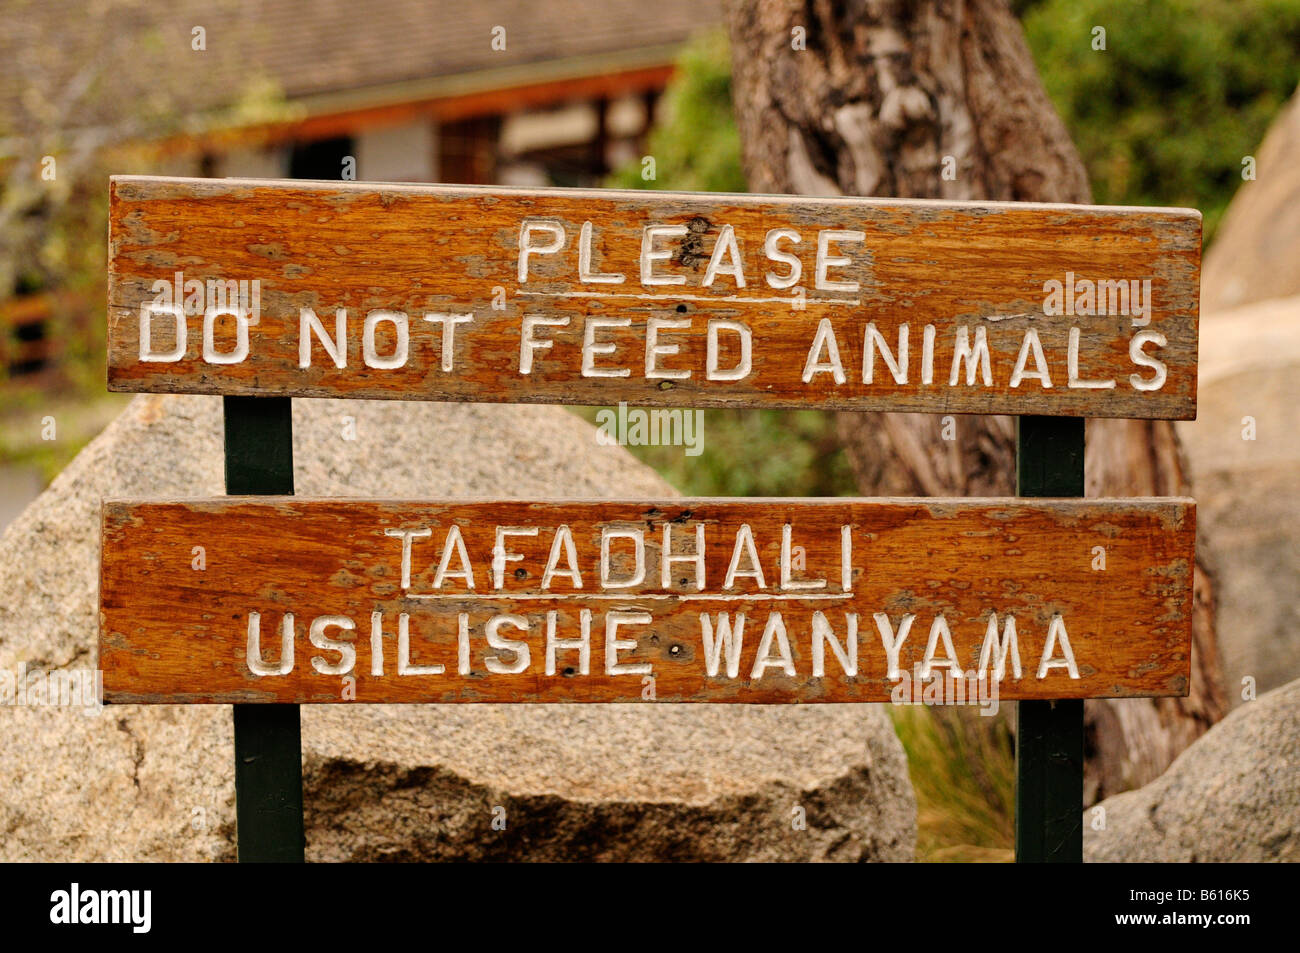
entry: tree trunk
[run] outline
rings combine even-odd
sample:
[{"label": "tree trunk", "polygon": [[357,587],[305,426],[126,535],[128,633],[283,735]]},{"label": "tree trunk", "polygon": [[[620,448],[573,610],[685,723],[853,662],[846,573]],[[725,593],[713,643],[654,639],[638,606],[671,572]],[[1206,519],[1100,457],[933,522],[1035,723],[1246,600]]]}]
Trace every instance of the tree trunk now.
[{"label": "tree trunk", "polygon": [[[1092,200],[1086,172],[1039,79],[1018,22],[1003,0],[727,0],[733,64],[733,95],[749,186],[755,192],[1087,203]],[[1014,429],[1008,417],[958,417],[955,439],[943,440],[943,419],[934,415],[841,413],[837,424],[861,492],[868,495],[1007,496],[1014,493]],[[1187,699],[1090,701],[1087,705],[1089,751],[1084,789],[1088,802],[1146,783],[1163,772],[1177,754],[1227,712],[1213,631],[1212,581],[1198,556],[1191,691]],[[1090,495],[1187,493],[1188,475],[1171,422],[1093,420],[1088,423],[1087,475]]]}]

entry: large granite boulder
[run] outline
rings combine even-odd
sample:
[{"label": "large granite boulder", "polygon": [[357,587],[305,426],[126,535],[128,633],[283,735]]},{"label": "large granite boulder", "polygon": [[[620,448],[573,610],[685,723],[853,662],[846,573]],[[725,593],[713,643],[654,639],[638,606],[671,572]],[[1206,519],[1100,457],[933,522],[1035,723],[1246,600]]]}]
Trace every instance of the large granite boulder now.
[{"label": "large granite boulder", "polygon": [[1085,861],[1218,862],[1300,861],[1300,683],[1299,679],[1242,706],[1185,750],[1162,776],[1142,788],[1108,798],[1085,815]]},{"label": "large granite boulder", "polygon": [[1218,601],[1217,630],[1222,668],[1230,700],[1238,705],[1251,687],[1258,693],[1300,678],[1300,535],[1300,433],[1292,417],[1300,403],[1300,296],[1263,302],[1206,317],[1201,327],[1198,420],[1178,423],[1178,430],[1191,468],[1201,537],[1206,543]]},{"label": "large granite boulder", "polygon": [[1300,93],[1294,94],[1274,121],[1254,157],[1256,178],[1240,186],[1216,233],[1203,262],[1201,308],[1208,314],[1258,301],[1300,294],[1300,166],[1294,160],[1300,149]]},{"label": "large granite boulder", "polygon": [[[906,860],[914,855],[916,809],[903,752],[883,706],[758,707],[662,705],[489,706],[307,706],[302,713],[308,859],[643,859]],[[0,860],[232,860],[235,856],[231,713],[223,706],[110,706],[98,714],[74,708],[14,706],[1,710]],[[671,495],[675,491],[619,448],[598,446],[594,429],[561,408],[317,400],[294,402],[295,478],[299,494],[408,497],[641,497]],[[223,492],[220,400],[202,397],[140,397],[0,536],[0,671],[89,669],[95,660],[100,499],[211,495]]]}]

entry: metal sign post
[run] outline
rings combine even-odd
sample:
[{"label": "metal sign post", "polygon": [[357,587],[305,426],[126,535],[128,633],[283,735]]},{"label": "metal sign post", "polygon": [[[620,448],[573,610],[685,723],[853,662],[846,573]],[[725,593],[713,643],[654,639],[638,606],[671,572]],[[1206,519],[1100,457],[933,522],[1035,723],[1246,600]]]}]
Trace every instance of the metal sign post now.
[{"label": "metal sign post", "polygon": [[[1082,862],[1083,762],[1083,699],[1061,699],[1017,702],[1015,851],[1017,862]],[[1017,493],[1022,497],[1082,497],[1084,493],[1085,420],[1078,418],[1021,417],[1017,419]]]},{"label": "metal sign post", "polygon": [[[305,852],[303,817],[300,715],[298,704],[237,704],[233,706],[238,857],[241,862],[304,862]],[[229,495],[290,495],[294,493],[291,397],[228,397],[223,398],[226,490]]]}]

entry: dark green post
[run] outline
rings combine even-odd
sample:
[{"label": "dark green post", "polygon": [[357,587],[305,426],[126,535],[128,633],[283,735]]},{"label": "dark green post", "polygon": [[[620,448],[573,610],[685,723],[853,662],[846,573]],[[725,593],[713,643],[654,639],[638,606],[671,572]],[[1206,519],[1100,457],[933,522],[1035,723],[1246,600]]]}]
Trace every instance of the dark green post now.
[{"label": "dark green post", "polygon": [[[239,862],[303,862],[305,849],[302,795],[301,744],[299,706],[280,704],[246,704],[233,706],[238,853]],[[224,397],[226,492],[231,495],[293,495],[293,470],[291,398]]]},{"label": "dark green post", "polygon": [[[1021,701],[1017,707],[1016,760],[1017,769],[1015,842],[1017,862],[1082,862],[1083,761],[1083,700],[1070,699],[1050,701]],[[1083,497],[1084,491],[1085,421],[1081,418],[1056,418],[1030,416],[1017,419],[1017,494],[1026,497]]]}]

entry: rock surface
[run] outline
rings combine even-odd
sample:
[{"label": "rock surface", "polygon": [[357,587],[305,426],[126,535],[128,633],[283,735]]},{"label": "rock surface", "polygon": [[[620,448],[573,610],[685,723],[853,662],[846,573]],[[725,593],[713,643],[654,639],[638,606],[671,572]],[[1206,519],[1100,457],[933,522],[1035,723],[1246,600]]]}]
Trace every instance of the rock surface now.
[{"label": "rock surface", "polygon": [[1300,294],[1300,168],[1293,159],[1300,150],[1300,92],[1292,97],[1274,121],[1256,153],[1256,180],[1242,183],[1218,229],[1203,262],[1201,308],[1208,314],[1258,301]]},{"label": "rock surface", "polygon": [[1164,775],[1144,787],[1103,800],[1105,830],[1093,830],[1094,808],[1084,815],[1086,862],[1219,862],[1300,861],[1300,681],[1295,681],[1242,706],[1183,752]]},{"label": "rock surface", "polygon": [[[638,859],[903,860],[913,857],[917,815],[903,751],[882,706],[656,706],[649,704],[593,706],[308,706],[302,714],[308,859]],[[124,706],[99,713],[36,706],[4,708],[0,748],[0,860],[234,860],[235,830],[231,710],[220,706]],[[317,400],[294,402],[295,482],[300,495],[420,497],[576,497],[673,495],[672,489],[619,448],[599,447],[589,426],[560,408]],[[0,669],[85,670],[94,664],[100,499],[211,495],[222,493],[221,414],[217,397],[138,397],[0,537]]]},{"label": "rock surface", "polygon": [[1208,545],[1209,561],[1217,582],[1218,615],[1217,632],[1225,683],[1232,704],[1242,703],[1243,678],[1253,678],[1259,693],[1300,678],[1300,566],[1300,433],[1293,418],[1300,405],[1300,296],[1258,303],[1207,317],[1201,327],[1198,419],[1177,424],[1191,469],[1198,506],[1198,533]]}]

